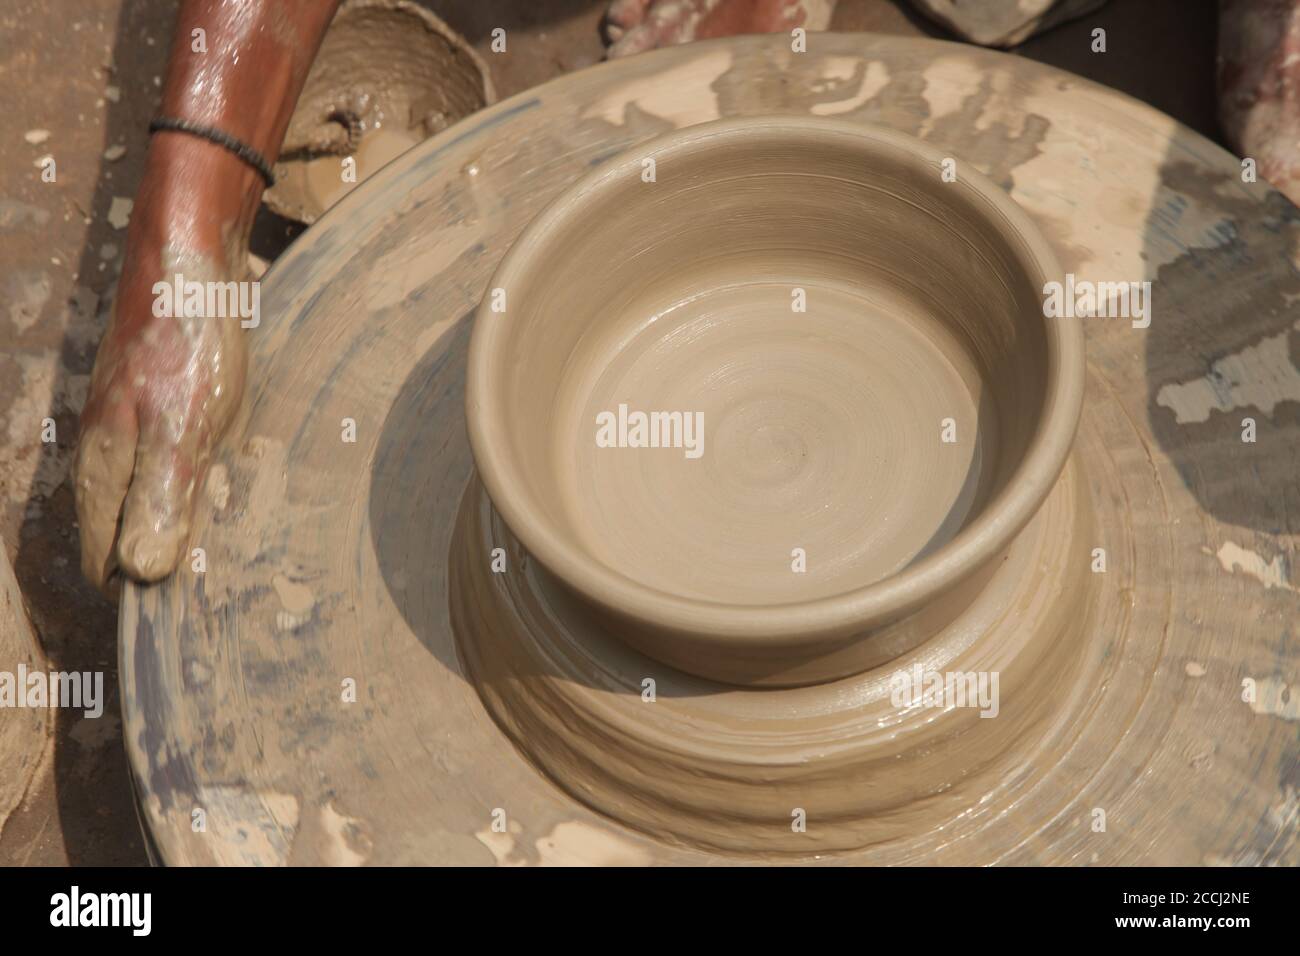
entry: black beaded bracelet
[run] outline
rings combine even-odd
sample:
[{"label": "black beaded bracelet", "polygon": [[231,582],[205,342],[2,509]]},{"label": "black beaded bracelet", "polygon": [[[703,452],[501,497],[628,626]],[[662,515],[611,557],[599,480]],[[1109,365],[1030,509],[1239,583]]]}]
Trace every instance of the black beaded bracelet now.
[{"label": "black beaded bracelet", "polygon": [[182,119],[167,117],[158,117],[149,122],[149,134],[161,131],[172,131],[185,133],[205,139],[230,151],[260,174],[267,188],[273,187],[275,181],[271,166],[259,152],[224,131]]}]

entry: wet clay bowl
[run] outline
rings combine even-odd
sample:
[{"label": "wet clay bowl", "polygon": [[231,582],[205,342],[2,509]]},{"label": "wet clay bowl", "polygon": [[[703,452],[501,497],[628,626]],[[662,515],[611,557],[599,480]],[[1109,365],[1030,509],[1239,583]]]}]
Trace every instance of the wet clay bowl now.
[{"label": "wet clay bowl", "polygon": [[944,154],[896,132],[818,119],[777,117],[728,120],[679,130],[623,155],[579,181],[527,228],[498,267],[474,322],[467,379],[468,429],[477,467],[493,507],[562,596],[556,601],[647,656],[698,676],[736,684],[802,685],[857,673],[892,659],[938,632],[968,605],[1052,488],[1069,454],[1081,407],[1085,359],[1078,325],[1045,318],[1041,294],[1060,269],[1032,223],[1000,189],[966,166],[946,182]]},{"label": "wet clay bowl", "polygon": [[[266,205],[279,215],[310,224],[360,182],[411,147],[496,100],[488,68],[464,39],[430,11],[407,0],[346,0],[329,26],[290,122],[275,171],[277,183],[263,195]],[[356,168],[344,177],[343,160],[353,158]]]}]

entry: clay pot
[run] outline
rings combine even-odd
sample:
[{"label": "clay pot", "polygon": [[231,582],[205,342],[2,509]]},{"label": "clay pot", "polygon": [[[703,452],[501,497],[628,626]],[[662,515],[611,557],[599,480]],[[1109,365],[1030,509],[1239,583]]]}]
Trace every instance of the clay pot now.
[{"label": "clay pot", "polygon": [[[0,721],[0,763],[6,770],[0,777],[0,831],[14,811],[22,804],[32,780],[43,766],[42,756],[50,745],[54,727],[53,710],[43,707],[13,706],[11,701]],[[37,632],[31,622],[23,596],[5,550],[0,547],[0,662],[0,670],[10,672],[2,676],[13,680],[15,673],[37,674],[48,667]],[[25,697],[27,688],[24,678],[18,676],[15,686],[20,703]]]},{"label": "clay pot", "polygon": [[1001,189],[962,163],[948,182],[942,152],[899,133],[822,119],[776,117],[727,120],[672,132],[612,161],[577,183],[528,226],[494,274],[474,324],[467,379],[468,429],[479,474],[495,509],[556,591],[549,603],[654,659],[692,674],[735,684],[800,685],[863,672],[922,644],[970,604],[1054,485],[1069,452],[1081,408],[1085,364],[1079,325],[1044,318],[1042,292],[1061,271],[1037,229]]},{"label": "clay pot", "polygon": [[[433,13],[407,0],[349,0],[340,7],[325,36],[290,123],[276,169],[277,184],[265,193],[263,202],[277,214],[310,224],[358,183],[407,149],[496,100],[488,69],[469,44]],[[343,177],[342,161],[349,156],[355,160],[355,176]]]}]

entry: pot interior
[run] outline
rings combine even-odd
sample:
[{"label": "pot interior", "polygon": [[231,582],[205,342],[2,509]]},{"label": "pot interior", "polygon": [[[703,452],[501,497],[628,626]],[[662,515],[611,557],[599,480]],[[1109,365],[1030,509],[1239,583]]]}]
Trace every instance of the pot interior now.
[{"label": "pot interior", "polygon": [[774,126],[727,131],[622,160],[608,176],[569,197],[523,239],[505,273],[504,314],[481,312],[479,321],[504,323],[483,369],[495,395],[486,428],[517,481],[511,491],[562,543],[643,585],[678,596],[758,607],[823,598],[882,581],[951,541],[1010,486],[1044,417],[1052,366],[1038,276],[1026,244],[974,188],[942,180],[941,168],[895,143],[837,132]]}]

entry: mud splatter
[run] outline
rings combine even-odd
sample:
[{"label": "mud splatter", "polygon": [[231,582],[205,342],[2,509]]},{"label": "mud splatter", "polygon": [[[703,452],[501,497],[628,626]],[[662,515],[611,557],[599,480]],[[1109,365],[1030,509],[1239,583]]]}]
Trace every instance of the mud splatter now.
[{"label": "mud splatter", "polygon": [[1292,363],[1289,352],[1289,331],[1277,335],[1264,338],[1254,345],[1215,361],[1206,375],[1188,382],[1164,385],[1157,394],[1157,404],[1173,410],[1177,424],[1206,422],[1214,411],[1225,412],[1240,408],[1254,407],[1270,417],[1278,405],[1286,401],[1300,401],[1300,372]]},{"label": "mud splatter", "polygon": [[[627,122],[626,112],[633,105],[657,118],[667,120],[678,126],[688,126],[716,119],[720,116],[717,94],[712,88],[714,82],[731,68],[733,56],[729,50],[715,50],[694,60],[652,76],[622,84],[581,114],[583,120],[598,117],[613,125],[622,126]],[[683,110],[684,101],[693,104]]]},{"label": "mud splatter", "polygon": [[1249,704],[1253,712],[1260,715],[1276,716],[1289,721],[1300,721],[1300,686],[1291,688],[1280,678],[1270,677],[1257,680],[1255,700]]},{"label": "mud splatter", "polygon": [[850,80],[860,76],[859,86],[855,94],[845,98],[811,105],[812,114],[827,116],[849,112],[858,108],[882,91],[889,82],[889,73],[884,64],[876,61],[866,64],[858,57],[830,57],[828,76],[836,80]]},{"label": "mud splatter", "polygon": [[1289,582],[1285,557],[1279,553],[1271,562],[1266,562],[1263,557],[1228,540],[1219,550],[1216,556],[1225,571],[1233,573],[1238,569],[1262,583],[1266,589],[1278,588],[1289,591],[1298,590]]}]

